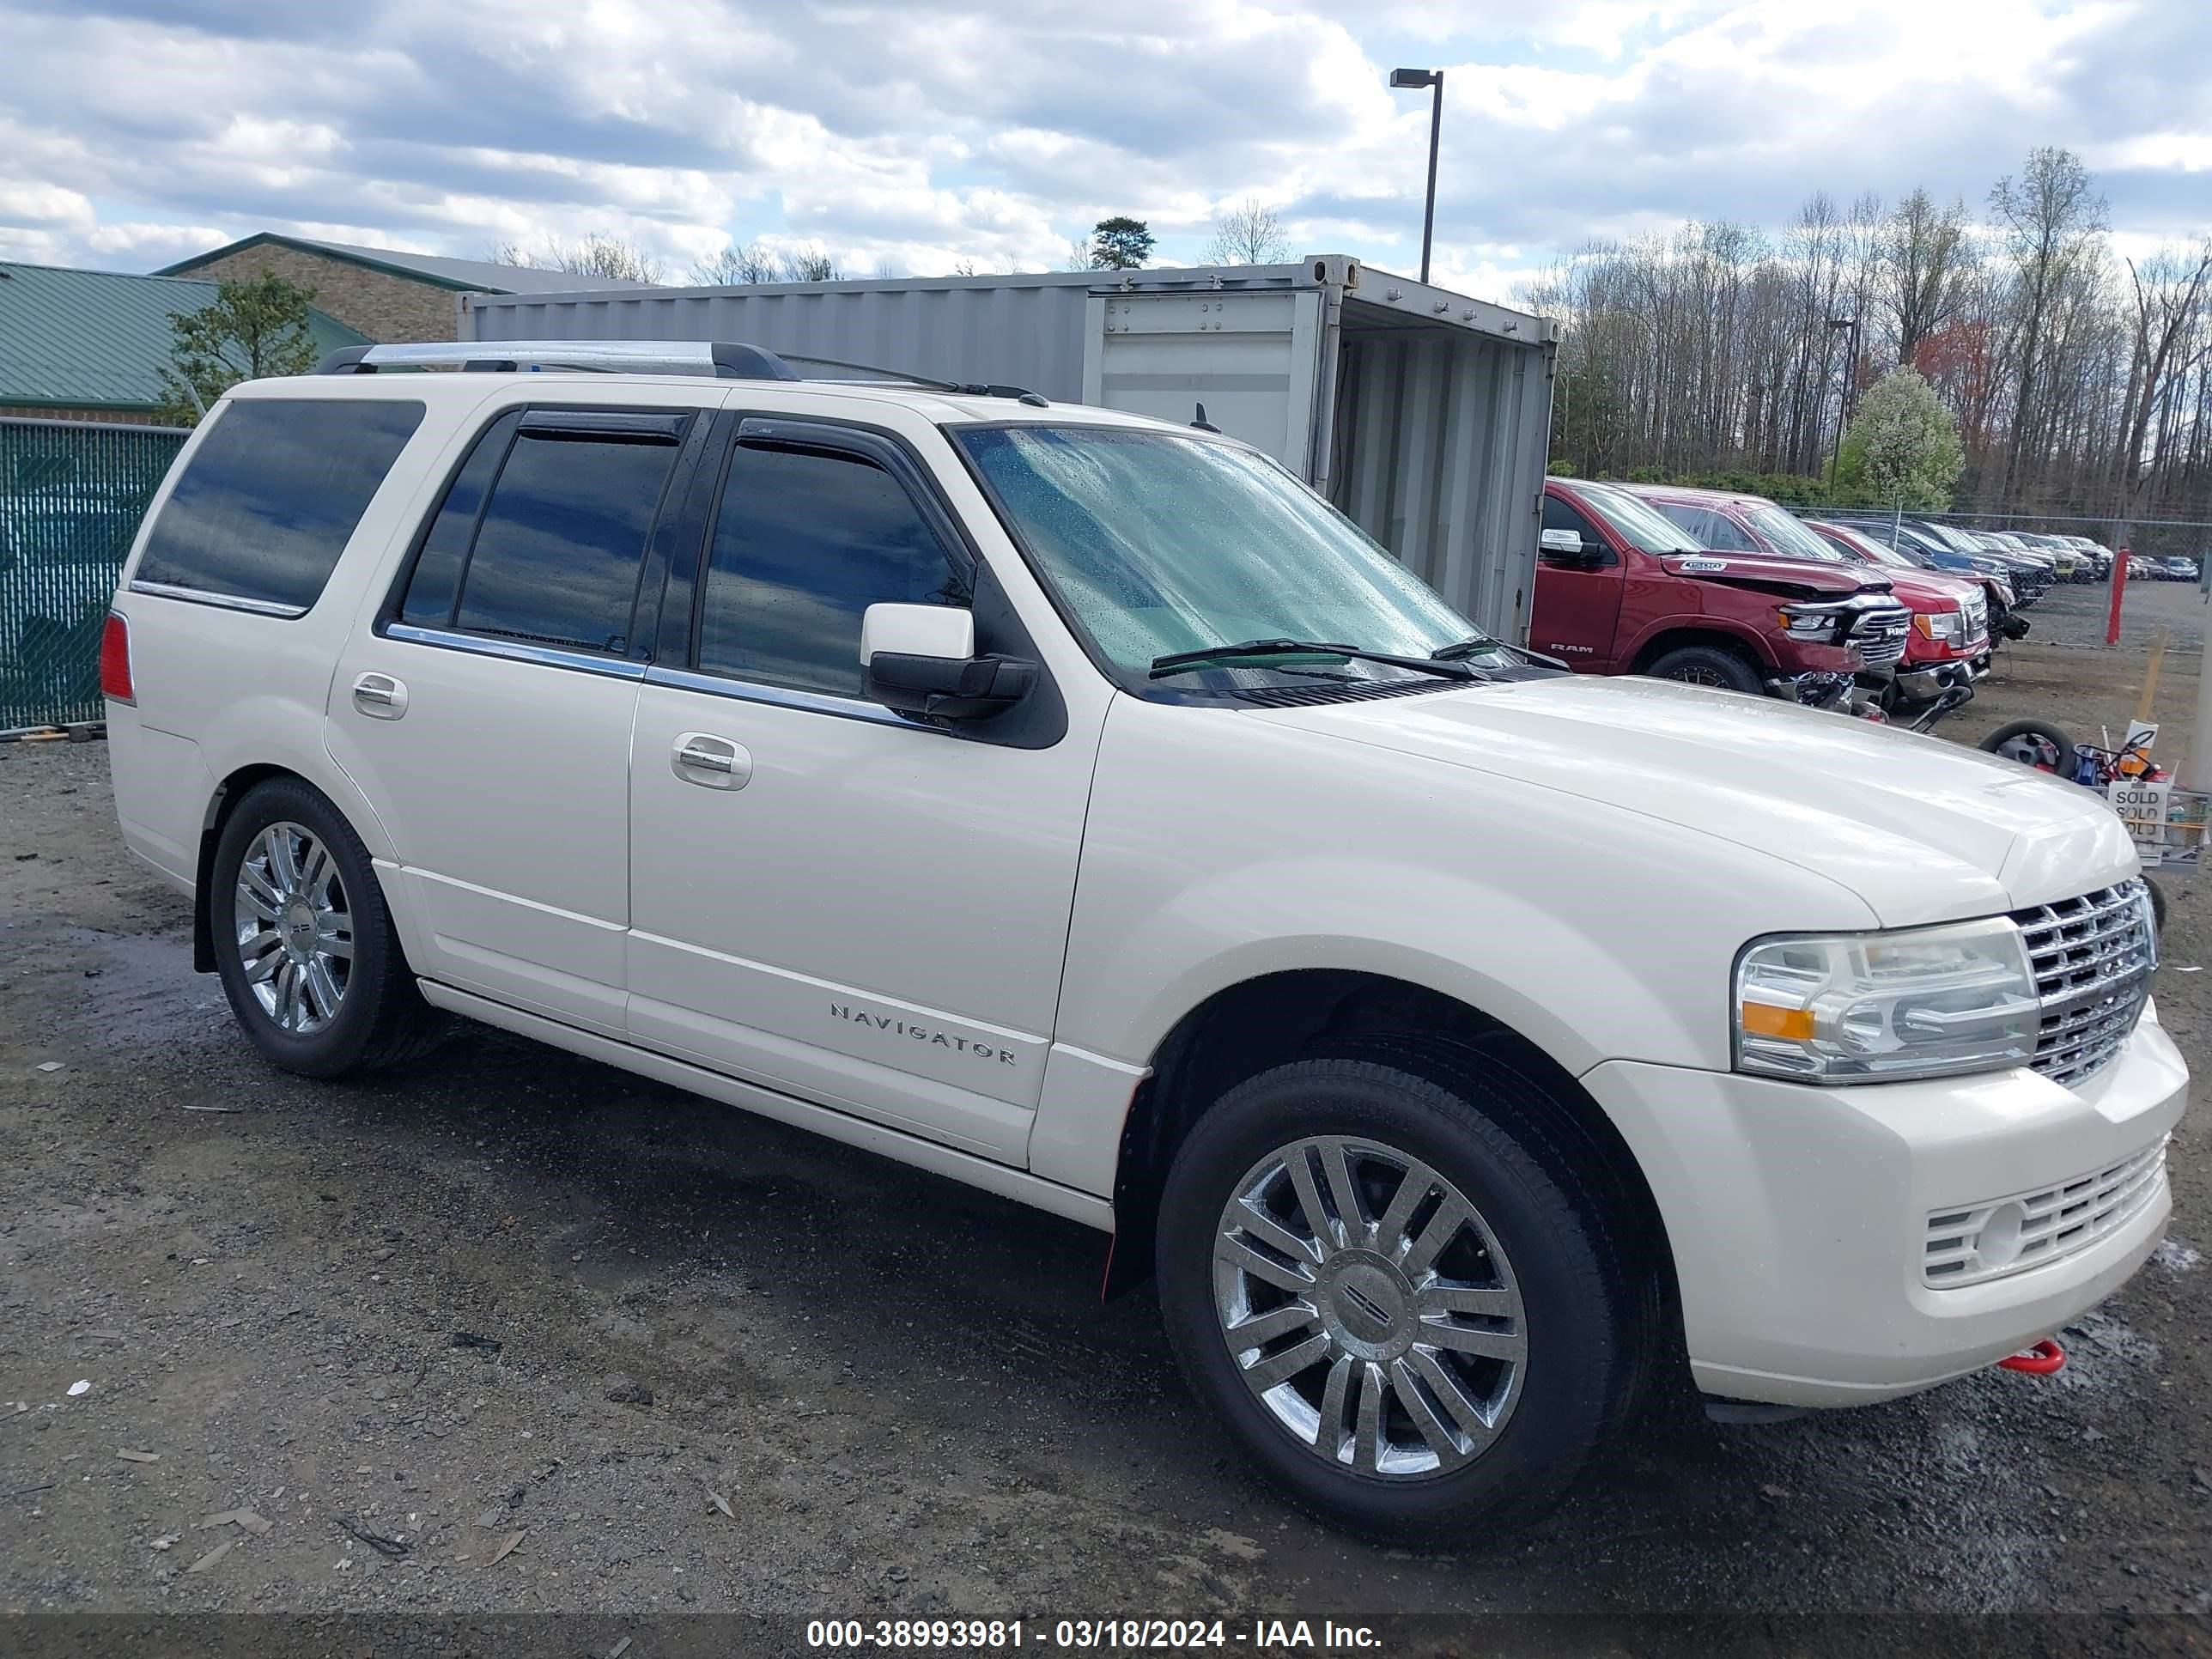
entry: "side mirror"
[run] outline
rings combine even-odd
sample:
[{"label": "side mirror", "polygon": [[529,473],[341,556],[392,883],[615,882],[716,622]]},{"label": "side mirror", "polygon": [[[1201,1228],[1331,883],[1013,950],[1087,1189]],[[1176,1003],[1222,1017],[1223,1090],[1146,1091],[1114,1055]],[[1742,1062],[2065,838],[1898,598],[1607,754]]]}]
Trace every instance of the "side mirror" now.
[{"label": "side mirror", "polygon": [[1547,528],[1540,531],[1539,550],[1540,558],[1552,562],[1588,567],[1598,565],[1607,562],[1602,544],[1584,539],[1577,531],[1562,528]]},{"label": "side mirror", "polygon": [[885,603],[869,605],[864,616],[860,654],[869,697],[897,711],[944,720],[978,720],[1003,712],[1025,696],[1036,682],[1037,668],[1031,661],[975,655],[975,628],[972,612],[955,607]]}]

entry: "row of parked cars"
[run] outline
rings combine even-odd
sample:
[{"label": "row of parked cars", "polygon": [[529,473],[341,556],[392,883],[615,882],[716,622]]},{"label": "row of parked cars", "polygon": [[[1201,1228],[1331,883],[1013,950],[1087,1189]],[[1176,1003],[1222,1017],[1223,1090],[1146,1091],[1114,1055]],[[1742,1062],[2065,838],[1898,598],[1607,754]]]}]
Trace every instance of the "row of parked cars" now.
[{"label": "row of parked cars", "polygon": [[1947,696],[1955,704],[1989,669],[1995,649],[2029,631],[2025,612],[2053,585],[2108,577],[2116,555],[2087,538],[1966,530],[1921,518],[1843,513],[1798,516],[1765,497],[1683,486],[1547,480],[1530,644],[1585,672],[1647,674],[1890,718],[1914,718]]}]

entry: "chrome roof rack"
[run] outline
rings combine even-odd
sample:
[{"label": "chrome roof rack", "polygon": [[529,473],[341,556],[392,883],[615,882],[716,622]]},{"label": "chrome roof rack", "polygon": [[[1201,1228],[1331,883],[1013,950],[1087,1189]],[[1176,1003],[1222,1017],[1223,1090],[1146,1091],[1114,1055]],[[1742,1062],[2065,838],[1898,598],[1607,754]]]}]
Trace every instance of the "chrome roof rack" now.
[{"label": "chrome roof rack", "polygon": [[370,374],[386,368],[451,368],[468,372],[507,372],[546,370],[702,375],[730,379],[797,380],[802,377],[777,355],[750,344],[700,341],[554,340],[388,343],[342,348],[324,356],[313,372],[319,374]]},{"label": "chrome roof rack", "polygon": [[1048,406],[1043,397],[1024,388],[994,384],[952,382],[829,358],[783,356],[743,343],[656,340],[554,340],[545,341],[394,343],[341,348],[322,357],[313,372],[318,374],[363,374],[387,368],[455,368],[465,372],[575,371],[711,376],[727,379],[788,381],[841,377],[802,375],[794,363],[842,370],[887,384],[908,384],[956,394],[1009,398],[1032,406]]}]

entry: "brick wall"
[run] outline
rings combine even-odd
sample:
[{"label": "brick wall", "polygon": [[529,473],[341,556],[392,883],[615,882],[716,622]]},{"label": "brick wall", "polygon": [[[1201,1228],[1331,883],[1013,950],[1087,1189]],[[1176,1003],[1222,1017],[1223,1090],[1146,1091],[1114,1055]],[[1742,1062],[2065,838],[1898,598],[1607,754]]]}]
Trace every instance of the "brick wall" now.
[{"label": "brick wall", "polygon": [[441,341],[455,339],[456,293],[453,290],[374,270],[338,259],[291,248],[267,245],[248,248],[178,274],[205,280],[252,280],[268,271],[294,284],[315,289],[313,305],[374,341]]}]

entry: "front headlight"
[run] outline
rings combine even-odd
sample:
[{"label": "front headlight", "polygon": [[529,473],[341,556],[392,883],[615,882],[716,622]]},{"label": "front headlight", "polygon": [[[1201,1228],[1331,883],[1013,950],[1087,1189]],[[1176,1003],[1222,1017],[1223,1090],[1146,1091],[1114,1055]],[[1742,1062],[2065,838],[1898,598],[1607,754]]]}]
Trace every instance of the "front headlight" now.
[{"label": "front headlight", "polygon": [[1802,638],[1832,638],[1836,627],[1838,611],[1833,605],[1790,605],[1779,607],[1777,615],[1778,623],[1786,633]]},{"label": "front headlight", "polygon": [[1949,641],[1960,636],[1962,617],[1958,611],[1936,612],[1917,612],[1913,618],[1915,628],[1924,637],[1939,641]]},{"label": "front headlight", "polygon": [[2002,917],[1960,924],[1875,933],[1769,938],[1752,944],[1739,958],[1735,983],[1735,1060],[1737,1070],[1819,1084],[1844,1084],[1951,1075],[2027,1064],[2033,1059],[2041,1012],[2031,966],[2019,926]]}]

